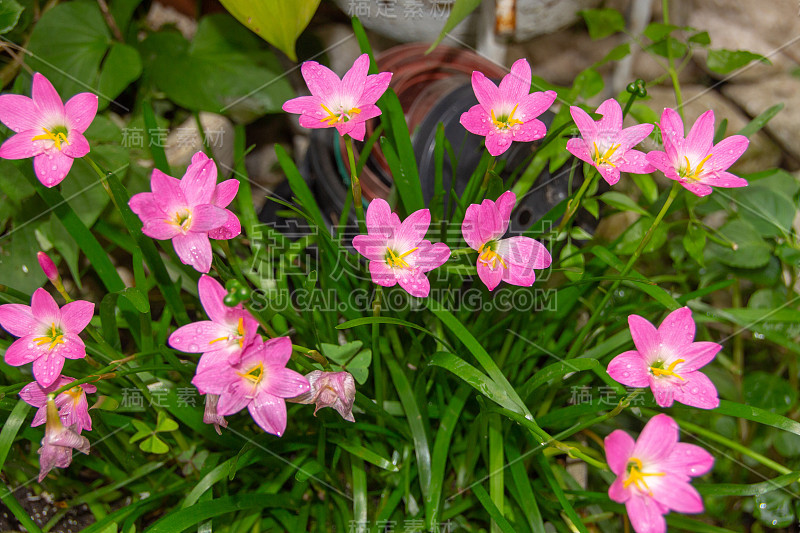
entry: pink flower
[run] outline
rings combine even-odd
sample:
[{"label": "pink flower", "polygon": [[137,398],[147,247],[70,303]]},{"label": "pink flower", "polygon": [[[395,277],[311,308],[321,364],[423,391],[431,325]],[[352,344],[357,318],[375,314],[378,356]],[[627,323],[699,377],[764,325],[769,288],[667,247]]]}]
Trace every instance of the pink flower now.
[{"label": "pink flower", "polygon": [[[63,424],[68,427],[72,427],[79,435],[83,430],[92,431],[92,422],[88,411],[89,407],[86,393],[95,393],[97,389],[93,384],[85,383],[73,387],[55,397],[55,403],[59,410],[59,415]],[[47,395],[74,381],[74,378],[62,375],[48,387],[43,387],[35,381],[28,384],[19,393],[20,397],[31,406],[39,408],[31,424],[33,428],[46,422],[46,413]]]},{"label": "pink flower", "polygon": [[657,330],[649,321],[638,315],[630,315],[628,319],[636,350],[627,351],[615,357],[610,363],[607,370],[611,377],[622,384],[632,387],[650,387],[659,406],[670,407],[674,401],[704,409],[715,409],[719,404],[716,388],[707,376],[697,370],[710,362],[721,349],[722,345],[712,342],[694,342],[695,327],[690,308],[684,307],[669,313]]},{"label": "pink flower", "polygon": [[53,399],[47,399],[46,404],[46,421],[45,436],[41,442],[41,446],[37,453],[40,455],[40,472],[38,480],[41,483],[49,472],[55,467],[66,468],[71,464],[72,456],[72,449],[76,449],[87,455],[90,450],[90,444],[87,438],[80,435],[71,428],[64,427],[60,418],[56,404]]},{"label": "pink flower", "polygon": [[172,239],[173,245],[178,256],[183,263],[193,266],[198,272],[209,272],[212,259],[212,252],[209,238],[228,239],[236,236],[242,231],[237,217],[226,208],[237,194],[239,182],[235,179],[227,180],[216,186],[217,173],[216,164],[201,152],[194,155],[185,175],[179,180],[154,169],[151,178],[151,192],[140,193],[133,196],[129,202],[131,208],[143,222],[143,233],[152,238],[160,240]]},{"label": "pink flower", "polygon": [[84,157],[91,149],[83,134],[95,117],[98,105],[98,97],[90,93],[80,93],[71,98],[65,105],[49,80],[39,73],[34,73],[31,98],[22,95],[8,94],[0,95],[0,120],[16,134],[7,139],[0,147],[0,157],[7,159],[22,159],[33,157],[34,169],[37,177],[44,186],[53,187],[62,181],[70,171],[74,158]]},{"label": "pink flower", "polygon": [[445,263],[450,255],[450,248],[443,243],[432,243],[424,238],[428,230],[431,218],[429,210],[425,209],[419,210],[409,215],[402,224],[397,214],[392,212],[387,202],[382,199],[376,199],[369,203],[366,215],[367,234],[354,236],[353,245],[358,252],[369,260],[369,269],[373,282],[384,287],[391,287],[397,283],[410,294],[417,297],[427,297],[430,291],[430,284],[425,274]]},{"label": "pink flower", "polygon": [[41,251],[37,253],[37,258],[40,266],[42,270],[46,276],[51,282],[55,282],[59,279],[59,275],[58,270],[56,266],[50,257],[45,253],[45,252]]},{"label": "pink flower", "polygon": [[333,407],[346,421],[355,422],[352,412],[356,391],[354,377],[346,371],[334,372],[324,372],[316,369],[305,376],[311,387],[309,391],[297,397],[288,400],[292,402],[303,404],[316,404],[314,415],[320,409],[326,407]]},{"label": "pink flower", "polygon": [[62,370],[65,358],[72,359],[80,359],[86,356],[85,345],[78,335],[89,323],[93,315],[94,303],[79,300],[68,303],[60,309],[51,295],[40,287],[33,294],[30,306],[19,304],[8,304],[0,305],[0,325],[14,336],[20,337],[9,346],[5,354],[5,362],[12,366],[20,366],[33,361],[33,376],[42,387],[48,387],[57,380]]},{"label": "pink flower", "polygon": [[667,178],[678,181],[684,187],[698,196],[706,196],[712,192],[712,186],[727,188],[743,187],[748,185],[747,181],[726,171],[744,152],[750,142],[744,135],[732,135],[713,145],[714,131],[714,112],[710,110],[702,114],[693,125],[688,135],[684,138],[684,126],[679,114],[674,109],[666,108],[663,112],[659,126],[661,130],[665,151],[651,151],[646,156],[648,162],[664,173]]},{"label": "pink flower", "polygon": [[666,524],[663,516],[672,510],[677,512],[694,514],[703,512],[703,502],[701,496],[690,484],[691,478],[702,475],[711,470],[715,459],[707,451],[696,445],[678,442],[679,434],[678,424],[664,413],[655,416],[648,422],[635,442],[625,431],[616,430],[605,438],[605,449],[608,465],[617,478],[609,488],[609,497],[619,503],[624,503],[634,530],[638,533],[666,533]]},{"label": "pink flower", "polygon": [[213,424],[217,433],[221,435],[222,433],[220,428],[227,428],[227,422],[224,417],[220,416],[217,411],[217,408],[219,400],[219,396],[214,394],[206,394],[205,399],[205,404],[203,422],[207,424]]},{"label": "pink flower", "polygon": [[340,135],[348,135],[354,139],[364,140],[366,120],[381,115],[381,111],[375,104],[386,90],[391,79],[392,73],[384,72],[373,75],[367,75],[370,62],[368,54],[363,54],[356,59],[353,66],[341,79],[328,68],[313,61],[304,62],[301,71],[312,96],[303,96],[292,99],[283,104],[284,111],[301,115],[299,119],[300,125],[307,128],[322,128],[335,127]]},{"label": "pink flower", "polygon": [[219,360],[197,372],[192,382],[198,389],[219,396],[216,412],[218,416],[227,416],[237,412],[246,407],[255,421],[264,431],[279,436],[283,434],[287,421],[285,398],[291,398],[304,393],[310,388],[308,381],[300,374],[285,367],[292,353],[291,340],[287,337],[278,337],[264,343],[258,339],[245,349],[238,363],[232,365],[225,361]]},{"label": "pink flower", "polygon": [[513,64],[509,74],[502,79],[498,87],[481,72],[474,71],[472,75],[472,85],[479,104],[474,106],[461,115],[460,122],[470,133],[486,137],[485,144],[490,154],[496,156],[505,152],[511,145],[512,141],[528,142],[540,139],[546,134],[546,127],[537,117],[547,110],[553,103],[557,95],[555,91],[535,92],[530,94],[531,82],[531,69],[526,59],[520,59]]},{"label": "pink flower", "polygon": [[198,372],[208,365],[212,366],[217,362],[238,363],[243,352],[257,337],[258,322],[241,304],[231,307],[224,304],[223,300],[227,292],[219,282],[207,275],[202,275],[198,283],[198,294],[204,309],[211,320],[195,322],[181,327],[170,335],[168,342],[172,348],[191,353],[203,353],[198,366]]},{"label": "pink flower", "polygon": [[500,239],[507,231],[511,214],[516,198],[514,192],[508,191],[500,196],[496,202],[486,199],[480,204],[472,204],[467,208],[462,226],[462,234],[468,245],[479,252],[477,263],[477,271],[480,278],[491,292],[502,280],[513,285],[530,286],[535,282],[535,269],[547,268],[552,262],[550,254],[542,244],[532,238],[521,236],[510,237],[506,239]]},{"label": "pink flower", "polygon": [[600,173],[609,185],[614,185],[620,180],[620,171],[641,174],[654,172],[655,168],[648,163],[644,153],[632,149],[650,134],[654,126],[650,124],[642,124],[622,129],[623,119],[620,104],[613,98],[605,101],[597,108],[596,113],[601,114],[603,118],[596,122],[584,111],[580,107],[570,106],[570,112],[582,138],[574,138],[567,141],[567,150],[578,158],[594,166]]}]

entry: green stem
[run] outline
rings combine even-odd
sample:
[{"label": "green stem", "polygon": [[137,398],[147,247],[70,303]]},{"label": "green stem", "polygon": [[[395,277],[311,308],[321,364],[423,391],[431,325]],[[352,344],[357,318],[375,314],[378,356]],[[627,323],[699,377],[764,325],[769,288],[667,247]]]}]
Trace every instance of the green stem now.
[{"label": "green stem", "polygon": [[[560,234],[571,219],[580,207],[582,198],[589,186],[596,178],[599,173],[595,171],[590,173],[590,175],[585,178],[575,197],[569,200],[566,211],[556,231],[556,235]],[[578,160],[574,159],[570,174],[570,181],[573,174]]]},{"label": "green stem", "polygon": [[354,155],[353,140],[348,134],[344,136],[351,177],[351,186],[353,201],[356,213],[357,222],[361,233],[366,233],[365,219],[363,209],[362,196],[360,182],[356,166]]},{"label": "green stem", "polygon": [[600,318],[604,309],[623,280],[631,270],[649,242],[652,236],[671,206],[678,193],[681,186],[676,180],[673,184],[667,199],[632,256],[630,258],[617,279],[606,293],[603,299],[599,305],[594,311],[586,324],[581,330],[566,357],[568,359],[574,357],[582,346],[583,342],[588,334]]},{"label": "green stem", "polygon": [[623,110],[623,119],[626,117],[629,112],[632,105],[636,99],[637,98],[637,94],[634,90],[634,92],[630,93],[630,96]]},{"label": "green stem", "polygon": [[[373,359],[372,363],[374,383],[375,402],[383,408],[384,402],[383,377],[382,373],[381,358],[379,339],[379,325],[377,322],[372,324],[372,355]],[[373,301],[373,317],[380,317],[381,311],[381,304],[382,288],[377,286],[375,292],[375,297]],[[379,420],[379,425],[383,425],[383,421]]]}]

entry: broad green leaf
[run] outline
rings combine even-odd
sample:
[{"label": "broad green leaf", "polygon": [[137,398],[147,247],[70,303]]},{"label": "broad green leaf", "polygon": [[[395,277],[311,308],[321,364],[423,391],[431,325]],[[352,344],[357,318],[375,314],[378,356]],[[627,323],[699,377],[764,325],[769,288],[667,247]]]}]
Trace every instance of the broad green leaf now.
[{"label": "broad green leaf", "polygon": [[105,58],[98,82],[97,89],[99,94],[116,95],[120,94],[129,84],[138,79],[142,72],[142,66],[141,59],[137,50],[131,46],[117,42],[113,42]]},{"label": "broad green leaf", "polygon": [[153,434],[153,430],[149,426],[143,422],[137,419],[132,419],[131,422],[133,424],[137,431],[129,438],[129,442],[132,443],[142,439],[149,435]]},{"label": "broad green leaf", "polygon": [[35,231],[39,224],[34,222],[28,223],[22,220],[18,227],[12,228],[12,233],[4,238],[0,243],[0,284],[9,286],[19,291],[30,294],[47,280],[38,263],[37,256],[39,249]]},{"label": "broad green leaf", "polygon": [[629,43],[624,43],[615,47],[599,62],[600,64],[605,63],[611,61],[618,61],[629,55],[631,51]]},{"label": "broad green leaf", "polygon": [[791,492],[779,490],[774,491],[759,495],[754,497],[754,511],[753,515],[763,524],[771,528],[785,528],[789,526],[794,522],[795,514],[792,507],[793,503],[793,497]]},{"label": "broad green leaf", "polygon": [[628,174],[637,186],[642,192],[647,203],[652,205],[658,198],[658,189],[654,179],[648,174]]},{"label": "broad green leaf", "polygon": [[734,220],[727,223],[720,229],[720,233],[728,240],[736,244],[736,251],[729,247],[724,247],[716,243],[710,243],[706,249],[706,260],[715,259],[726,265],[741,268],[757,268],[765,266],[770,260],[770,248],[755,228],[743,220]]},{"label": "broad green leaf", "polygon": [[155,432],[168,432],[177,430],[179,426],[177,422],[168,417],[164,411],[160,411],[158,414],[156,427]]},{"label": "broad green leaf", "polygon": [[681,58],[687,53],[689,49],[687,45],[677,39],[669,37],[656,42],[646,47],[646,50],[666,58],[671,54],[673,58]]},{"label": "broad green leaf", "polygon": [[603,78],[597,70],[593,68],[587,68],[578,74],[574,83],[575,87],[579,87],[579,95],[585,99],[588,99],[600,93],[605,86]]},{"label": "broad green leaf", "polygon": [[710,45],[711,42],[710,37],[707,31],[701,31],[690,36],[687,41],[689,43],[696,44],[704,47]]},{"label": "broad green leaf", "polygon": [[426,52],[426,54],[434,50],[447,34],[451,31],[481,4],[480,0],[456,0],[451,8],[449,16],[439,35]]},{"label": "broad green leaf", "polygon": [[[633,254],[641,242],[654,219],[649,216],[643,216],[636,221],[622,236],[617,245],[615,251],[619,254],[628,255]],[[650,240],[644,249],[643,253],[649,253],[660,249],[665,244],[667,237],[667,225],[660,223],[654,231]]]},{"label": "broad green leaf", "polygon": [[620,12],[615,9],[607,8],[601,9],[594,9],[579,11],[579,13],[583,18],[586,23],[591,39],[595,40],[609,36],[625,29],[625,20]]},{"label": "broad green leaf", "polygon": [[762,55],[743,50],[734,51],[732,50],[721,49],[717,50],[708,50],[707,65],[709,69],[720,74],[727,74],[744,66],[756,60],[766,64],[771,64],[769,60]]},{"label": "broad green leaf", "polygon": [[704,258],[703,253],[706,243],[706,231],[700,227],[693,224],[690,224],[685,235],[683,236],[682,243],[688,255],[701,265],[704,265]]},{"label": "broad green leaf", "polygon": [[15,0],[0,0],[0,34],[4,34],[12,30],[16,25],[24,8]]},{"label": "broad green leaf", "polygon": [[751,186],[745,191],[737,192],[735,197],[738,202],[737,209],[741,218],[747,222],[763,236],[772,237],[790,233],[796,210],[791,200],[764,186]]},{"label": "broad green leaf", "polygon": [[614,191],[608,191],[598,198],[608,205],[622,211],[632,211],[648,217],[649,213],[641,207],[628,195]]},{"label": "broad green leaf", "polygon": [[325,343],[321,343],[320,347],[323,355],[328,358],[341,365],[348,363],[351,358],[357,354],[364,344],[360,341],[353,341],[342,345],[337,345]]},{"label": "broad green leaf", "polygon": [[140,443],[139,446],[141,450],[148,453],[163,454],[169,452],[169,446],[165,443],[158,437],[154,433],[152,435]]},{"label": "broad green leaf", "polygon": [[679,26],[657,22],[653,22],[648,25],[643,32],[643,35],[654,42],[662,40],[676,30],[681,29]]},{"label": "broad green leaf", "polygon": [[239,22],[287,55],[293,61],[297,61],[295,46],[296,41],[311,20],[321,0],[274,0],[257,2],[250,0],[220,0],[223,5]]},{"label": "broad green leaf", "polygon": [[585,259],[579,248],[570,242],[563,247],[559,255],[559,268],[564,269],[564,275],[571,281],[577,281],[583,276],[585,264]]},{"label": "broad green leaf", "polygon": [[797,402],[798,392],[785,380],[773,374],[762,371],[748,372],[744,377],[743,388],[745,395],[745,400],[747,404],[767,410],[777,414],[784,414]]}]

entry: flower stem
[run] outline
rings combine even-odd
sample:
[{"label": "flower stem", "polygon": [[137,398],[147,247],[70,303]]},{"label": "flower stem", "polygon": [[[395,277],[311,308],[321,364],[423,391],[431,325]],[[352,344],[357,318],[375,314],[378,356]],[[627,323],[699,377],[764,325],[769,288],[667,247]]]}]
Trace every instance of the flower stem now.
[{"label": "flower stem", "polygon": [[606,293],[599,305],[592,313],[590,318],[586,324],[579,333],[566,357],[568,359],[574,357],[582,346],[583,342],[591,329],[600,318],[604,309],[623,280],[631,270],[638,259],[641,255],[672,204],[678,193],[681,186],[676,180],[673,184],[667,199],[632,256],[630,258],[617,279]]},{"label": "flower stem", "polygon": [[351,177],[351,186],[353,201],[355,209],[358,226],[361,233],[366,233],[365,219],[363,209],[362,196],[360,182],[356,166],[354,155],[353,140],[348,134],[344,136]]},{"label": "flower stem", "polygon": [[[565,213],[562,218],[561,222],[557,228],[556,235],[560,234],[580,207],[582,198],[589,186],[596,178],[599,173],[595,171],[590,173],[590,175],[585,178],[575,197],[569,200],[567,206]],[[579,160],[575,159],[570,172],[570,179],[571,179],[578,161]]]},{"label": "flower stem", "polygon": [[[672,41],[672,37],[668,35],[666,44],[668,63],[668,73],[673,85],[676,99],[677,111],[683,119],[683,104],[681,91],[678,77],[678,73],[675,67],[671,44]],[[669,25],[669,0],[662,0],[662,5],[663,25]]]}]

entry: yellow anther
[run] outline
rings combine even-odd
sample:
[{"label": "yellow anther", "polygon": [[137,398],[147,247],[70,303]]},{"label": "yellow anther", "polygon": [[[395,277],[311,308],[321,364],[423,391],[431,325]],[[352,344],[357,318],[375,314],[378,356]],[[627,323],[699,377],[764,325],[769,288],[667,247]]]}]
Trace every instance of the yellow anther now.
[{"label": "yellow anther", "polygon": [[418,249],[418,247],[415,247],[397,256],[391,248],[387,248],[387,250],[389,257],[386,259],[389,266],[392,267],[408,268],[409,266],[407,262],[403,258],[409,255]]},{"label": "yellow anther", "polygon": [[698,165],[694,171],[692,171],[690,162],[687,156],[683,156],[686,162],[686,168],[681,171],[680,174],[681,176],[686,178],[695,180],[699,179],[699,177],[703,170],[703,165],[713,156],[710,152]]},{"label": "yellow anther", "polygon": [[502,129],[507,129],[517,124],[523,124],[523,121],[514,118],[514,114],[519,104],[515,105],[510,114],[506,119],[502,121],[497,119],[495,115],[494,110],[491,110],[491,119],[493,123],[497,128]]},{"label": "yellow anther", "polygon": [[681,380],[686,381],[681,376],[674,371],[675,367],[680,363],[684,362],[686,361],[682,359],[678,359],[671,364],[668,368],[664,369],[665,368],[649,367],[654,376],[658,377],[663,376],[671,376],[676,377]]},{"label": "yellow anther", "polygon": [[45,336],[32,339],[39,346],[50,344],[48,351],[53,349],[59,344],[66,343],[63,339],[63,334],[56,331],[55,323],[51,323],[51,332],[50,336]]},{"label": "yellow anther", "polygon": [[593,144],[594,150],[592,158],[598,165],[603,164],[607,164],[611,166],[616,168],[616,165],[609,160],[613,155],[615,151],[621,147],[621,144],[614,144],[609,148],[601,155],[597,146],[596,142]]},{"label": "yellow anther", "polygon": [[350,119],[352,115],[361,113],[360,109],[356,107],[351,108],[348,112],[342,112],[338,115],[336,114],[329,108],[325,104],[321,104],[321,106],[328,114],[328,116],[321,119],[320,118],[320,122],[326,122],[330,127],[340,122],[345,122]]},{"label": "yellow anther", "polygon": [[263,363],[259,362],[257,366],[254,367],[245,373],[236,373],[240,376],[244,378],[249,380],[255,384],[259,383],[263,377]]},{"label": "yellow anther", "polygon": [[52,140],[59,151],[61,150],[61,143],[63,142],[67,144],[70,144],[65,133],[59,132],[54,133],[46,128],[42,128],[45,133],[34,137],[31,139],[32,141],[39,140]]},{"label": "yellow anther", "polygon": [[488,247],[485,243],[479,250],[479,255],[478,260],[483,262],[487,264],[491,263],[491,268],[495,270],[498,260],[504,268],[508,268],[506,264],[497,252]]},{"label": "yellow anther", "polygon": [[640,459],[632,457],[629,460],[630,471],[628,472],[628,476],[623,483],[623,488],[628,488],[632,483],[641,490],[645,490],[652,496],[652,492],[649,488],[644,477],[651,476],[663,476],[666,474],[662,472],[656,473],[649,473],[641,472],[643,465]]}]

